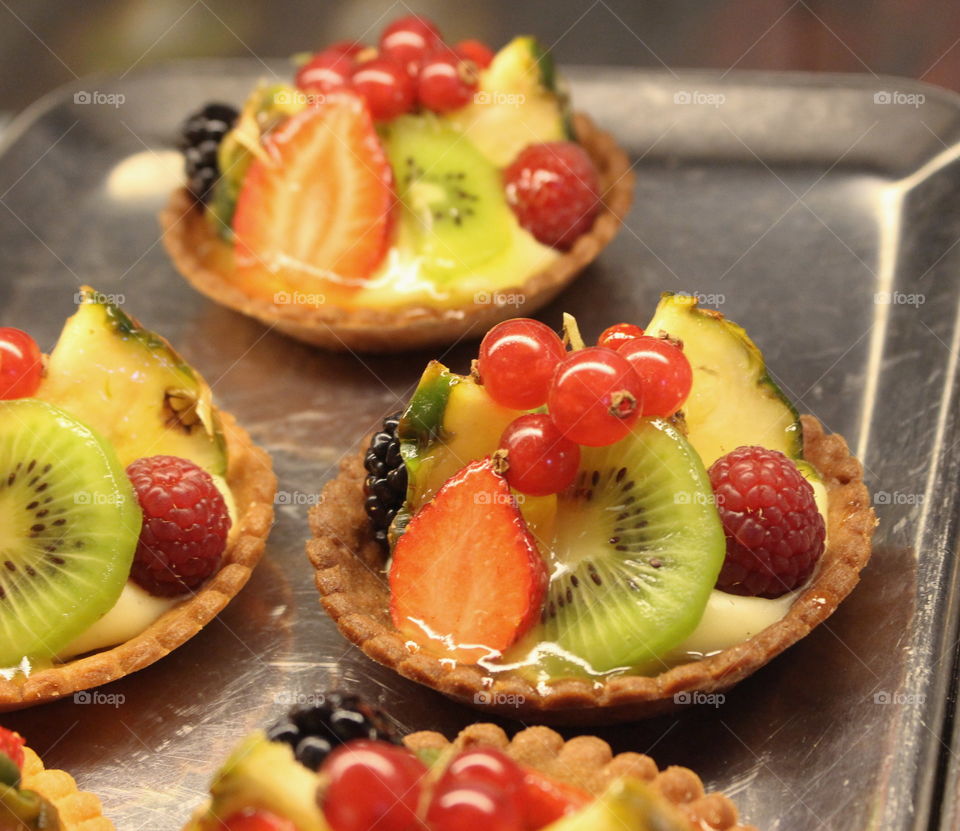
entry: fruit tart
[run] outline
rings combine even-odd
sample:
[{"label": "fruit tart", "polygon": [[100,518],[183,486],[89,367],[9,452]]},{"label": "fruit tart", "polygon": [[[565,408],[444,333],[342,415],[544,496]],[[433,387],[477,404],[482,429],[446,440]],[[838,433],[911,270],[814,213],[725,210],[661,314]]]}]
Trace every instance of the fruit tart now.
[{"label": "fruit tart", "polygon": [[446,343],[471,333],[478,335],[522,306],[533,311],[556,295],[615,235],[632,199],[633,176],[625,153],[585,115],[573,114],[549,53],[532,37],[517,37],[495,54],[476,40],[447,45],[434,25],[412,14],[388,24],[376,46],[341,41],[303,59],[292,84],[258,85],[239,111],[223,103],[210,103],[186,119],[181,136],[188,183],[173,194],[161,218],[164,242],[177,268],[201,293],[300,339],[329,349],[385,352]]},{"label": "fruit tart", "polygon": [[19,734],[0,727],[0,831],[114,831],[114,824],[103,816],[100,800],[92,794],[80,791],[71,775],[61,770],[47,770],[35,752],[25,745],[23,739]]},{"label": "fruit tart", "polygon": [[260,557],[272,522],[275,481],[270,460],[228,413],[216,409],[207,383],[162,337],[146,329],[101,293],[84,287],[76,313],[68,319],[52,353],[44,357],[31,336],[15,328],[0,329],[0,508],[4,536],[0,585],[0,709],[9,710],[37,704],[113,680],[153,663],[200,631],[243,586]]},{"label": "fruit tart", "polygon": [[435,361],[429,364],[405,411],[387,420],[362,454],[346,460],[311,515],[313,539],[307,544],[323,605],[345,635],[378,662],[454,698],[524,720],[598,724],[656,714],[728,688],[769,661],[829,616],[854,586],[870,554],[875,521],[859,465],[840,436],[826,434],[817,419],[799,414],[768,374],[762,354],[742,328],[684,295],[664,295],[645,330],[631,323],[613,324],[592,347],[584,344],[573,318],[566,316],[564,340],[541,322],[519,318],[500,323],[486,334],[470,374],[460,376]]},{"label": "fruit tart", "polygon": [[509,740],[502,729],[490,724],[471,725],[451,743],[438,733],[416,732],[400,740],[383,713],[354,696],[333,693],[319,697],[320,705],[297,708],[267,731],[258,730],[241,742],[212,780],[210,801],[196,811],[184,831],[450,831],[650,831],[697,831],[742,830],[734,804],[721,793],[705,794],[700,778],[687,768],[672,767],[660,772],[651,758],[637,753],[624,753],[614,757],[605,741],[584,736],[565,742],[560,735],[542,726],[524,730]]}]

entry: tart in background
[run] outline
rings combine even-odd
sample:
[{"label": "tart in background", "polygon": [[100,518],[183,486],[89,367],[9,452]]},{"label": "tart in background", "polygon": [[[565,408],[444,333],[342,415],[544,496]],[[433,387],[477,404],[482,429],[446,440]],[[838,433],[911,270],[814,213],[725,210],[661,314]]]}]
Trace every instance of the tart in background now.
[{"label": "tart in background", "polygon": [[185,122],[182,141],[189,183],[175,192],[161,217],[166,247],[179,271],[200,291],[219,302],[300,339],[330,349],[387,352],[445,343],[476,333],[522,308],[532,311],[546,303],[579,273],[616,234],[632,199],[633,175],[625,153],[584,115],[574,115],[549,53],[532,37],[517,37],[495,54],[477,41],[447,46],[431,23],[412,15],[390,23],[376,48],[343,42],[315,54],[298,70],[294,85],[258,86],[239,112],[226,104],[209,104]]}]

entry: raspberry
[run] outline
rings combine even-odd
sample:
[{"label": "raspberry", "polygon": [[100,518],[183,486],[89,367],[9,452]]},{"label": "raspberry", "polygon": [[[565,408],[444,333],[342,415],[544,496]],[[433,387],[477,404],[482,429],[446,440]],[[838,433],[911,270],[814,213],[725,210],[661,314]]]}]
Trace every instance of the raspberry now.
[{"label": "raspberry", "polygon": [[551,142],[527,146],[504,172],[507,200],[517,216],[519,223],[540,242],[561,249],[569,249],[580,235],[589,230],[600,207],[598,175],[590,157],[582,147],[572,142]]},{"label": "raspberry", "polygon": [[22,769],[24,761],[24,751],[23,753],[24,739],[17,733],[0,727],[0,753],[4,754],[10,758],[18,768]]},{"label": "raspberry", "polygon": [[727,539],[726,557],[716,588],[735,594],[773,598],[797,588],[809,578],[824,548],[825,526],[816,504],[813,488],[802,475],[794,462],[779,451],[753,446],[738,448],[713,463],[709,474]]},{"label": "raspberry", "polygon": [[127,467],[127,474],[137,494],[143,513],[143,524],[131,572],[132,579],[154,596],[174,596],[191,591],[217,571],[225,548],[231,521],[225,501],[209,473],[187,459],[171,456],[154,456],[136,460]]}]

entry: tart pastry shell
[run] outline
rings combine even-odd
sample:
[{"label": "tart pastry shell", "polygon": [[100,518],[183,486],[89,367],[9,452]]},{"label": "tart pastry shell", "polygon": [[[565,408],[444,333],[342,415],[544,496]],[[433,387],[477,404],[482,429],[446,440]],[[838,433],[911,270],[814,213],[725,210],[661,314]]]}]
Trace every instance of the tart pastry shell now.
[{"label": "tart pastry shell", "polygon": [[310,514],[312,536],[306,551],[316,571],[315,580],[323,605],[344,636],[361,648],[368,656],[403,676],[486,712],[521,721],[562,724],[599,724],[624,722],[676,710],[694,697],[677,694],[696,691],[707,693],[727,690],[759,669],[828,618],[856,585],[871,553],[871,540],[876,521],[860,465],[841,436],[826,433],[817,418],[803,415],[804,457],[818,469],[828,492],[827,545],[812,581],[798,596],[785,616],[748,640],[701,660],[680,664],[655,676],[621,675],[598,680],[568,678],[537,686],[511,672],[491,674],[479,667],[460,664],[408,646],[407,639],[391,624],[389,587],[383,569],[383,553],[373,537],[363,506],[363,452],[342,461],[339,475],[325,486],[322,497]]},{"label": "tart pastry shell", "polygon": [[464,729],[452,743],[441,734],[433,732],[414,733],[404,738],[404,744],[413,751],[430,749],[442,751],[451,747],[460,750],[476,747],[491,747],[502,750],[521,764],[535,769],[557,780],[586,790],[599,797],[616,779],[627,777],[636,778],[652,786],[674,805],[690,824],[691,831],[755,831],[753,827],[739,824],[738,813],[734,803],[722,793],[705,793],[703,785],[696,773],[684,767],[672,766],[661,771],[650,757],[637,753],[622,753],[614,756],[608,744],[597,737],[581,736],[565,741],[562,736],[549,728],[540,726],[527,728],[509,739],[501,728],[492,724],[474,724]]},{"label": "tart pastry shell", "polygon": [[269,455],[254,444],[245,430],[238,425],[231,414],[220,411],[222,426],[228,449],[228,468],[226,478],[235,499],[240,532],[228,546],[219,571],[192,596],[167,611],[139,635],[117,646],[32,672],[29,676],[18,675],[11,680],[0,679],[0,711],[16,710],[55,700],[79,691],[108,683],[148,666],[189,640],[211,621],[244,586],[263,553],[267,537],[272,525],[276,480]]},{"label": "tart pastry shell", "polygon": [[442,309],[416,304],[387,309],[363,308],[349,309],[332,304],[316,307],[293,304],[280,305],[245,294],[232,283],[230,276],[208,266],[202,254],[210,245],[221,242],[205,218],[203,210],[184,187],[175,191],[160,216],[164,244],[177,269],[198,291],[218,303],[252,317],[295,338],[330,350],[385,353],[446,344],[464,337],[479,336],[497,322],[523,313],[530,314],[550,301],[583,270],[616,235],[631,205],[635,178],[628,157],[609,134],[599,129],[586,115],[574,115],[576,136],[593,160],[600,176],[603,205],[590,231],[580,235],[570,250],[559,255],[548,267],[512,287],[499,288],[497,293],[511,298],[511,304],[468,304]]},{"label": "tart pastry shell", "polygon": [[64,831],[115,831],[115,825],[103,815],[101,802],[98,797],[91,793],[80,791],[73,777],[64,771],[53,769],[46,769],[36,753],[28,747],[25,747],[21,787],[38,793],[56,807]]}]

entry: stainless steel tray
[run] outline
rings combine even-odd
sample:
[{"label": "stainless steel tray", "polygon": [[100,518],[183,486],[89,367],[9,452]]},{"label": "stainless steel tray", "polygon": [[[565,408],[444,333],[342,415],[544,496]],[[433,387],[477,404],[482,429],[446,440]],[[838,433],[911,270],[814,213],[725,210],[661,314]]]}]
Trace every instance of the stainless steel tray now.
[{"label": "stainless steel tray", "polygon": [[[902,80],[844,76],[667,73],[571,70],[576,101],[619,137],[637,160],[638,187],[628,227],[586,275],[541,316],[554,325],[569,308],[591,336],[614,319],[646,320],[661,289],[698,292],[754,333],[781,385],[831,429],[845,435],[864,461],[880,519],[874,558],[854,594],[827,624],[728,695],[721,705],[605,731],[615,748],[649,752],[662,764],[683,763],[736,798],[746,818],[764,829],[925,829],[937,826],[944,793],[954,800],[942,827],[956,827],[956,757],[950,756],[951,686],[957,662],[957,377],[960,252],[960,109],[955,95]],[[41,101],[10,127],[0,165],[1,322],[31,329],[46,349],[52,345],[81,280],[124,297],[129,310],[167,335],[210,380],[221,405],[234,412],[275,458],[282,494],[267,556],[248,587],[215,624],[162,662],[88,697],[6,716],[54,766],[66,768],[101,798],[120,829],[177,830],[202,798],[211,773],[238,737],[318,689],[346,685],[379,699],[404,727],[456,731],[478,715],[379,668],[343,640],[322,613],[303,552],[307,508],[344,454],[411,390],[428,354],[373,359],[326,355],[289,340],[194,294],[174,272],[163,253],[155,217],[178,174],[171,136],[186,110],[212,98],[240,101],[252,81],[277,69],[252,62],[191,63],[120,79],[90,78]],[[465,369],[474,344],[462,344],[441,357]]]}]

